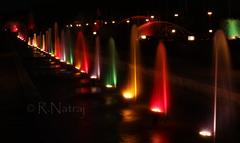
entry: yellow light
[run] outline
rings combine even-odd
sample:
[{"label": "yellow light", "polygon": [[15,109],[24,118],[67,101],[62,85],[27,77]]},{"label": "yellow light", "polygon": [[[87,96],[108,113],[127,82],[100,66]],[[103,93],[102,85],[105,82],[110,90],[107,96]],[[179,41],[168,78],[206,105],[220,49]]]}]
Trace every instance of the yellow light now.
[{"label": "yellow light", "polygon": [[154,15],[151,15],[150,18],[153,19],[154,19]]},{"label": "yellow light", "polygon": [[75,68],[79,70],[80,68],[81,67],[75,66]]},{"label": "yellow light", "polygon": [[146,39],[148,37],[145,35],[141,35],[141,39]]},{"label": "yellow light", "polygon": [[115,22],[113,19],[112,23],[114,24]]},{"label": "yellow light", "polygon": [[208,11],[207,13],[210,17],[213,13],[212,11]]},{"label": "yellow light", "polygon": [[146,22],[149,22],[149,19],[145,19]]},{"label": "yellow light", "polygon": [[130,20],[125,21],[128,23],[130,23]]},{"label": "yellow light", "polygon": [[208,130],[201,130],[200,132],[199,130],[199,135],[203,136],[204,137],[208,137],[212,136],[212,133]]},{"label": "yellow light", "polygon": [[151,111],[154,112],[159,112],[157,113],[163,112],[158,108],[152,108]]},{"label": "yellow light", "polygon": [[214,31],[211,29],[209,29],[209,33],[212,33]]},{"label": "yellow light", "polygon": [[95,31],[94,30],[93,35],[96,35],[98,33]]},{"label": "yellow light", "polygon": [[130,91],[126,91],[124,92],[123,93],[123,97],[126,99],[133,99],[134,97],[133,93],[129,92]]},{"label": "yellow light", "polygon": [[105,85],[107,88],[112,88],[113,86],[109,84]]},{"label": "yellow light", "polygon": [[175,12],[174,17],[178,17],[179,15],[180,14],[176,13]]},{"label": "yellow light", "polygon": [[194,41],[195,40],[195,36],[188,36],[188,41]]},{"label": "yellow light", "polygon": [[171,33],[176,33],[176,31],[177,30],[173,29],[172,28]]}]

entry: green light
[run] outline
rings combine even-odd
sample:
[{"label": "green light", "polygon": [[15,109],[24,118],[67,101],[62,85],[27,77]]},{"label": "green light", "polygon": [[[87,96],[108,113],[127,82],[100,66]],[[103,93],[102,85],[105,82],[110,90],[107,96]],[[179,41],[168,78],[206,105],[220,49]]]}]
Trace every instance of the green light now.
[{"label": "green light", "polygon": [[240,37],[240,20],[234,19],[228,19],[224,21],[223,24],[223,28],[225,33],[228,38],[233,39],[237,37]]},{"label": "green light", "polygon": [[109,45],[108,45],[110,53],[110,58],[111,64],[110,64],[108,69],[109,69],[106,79],[106,85],[113,85],[115,88],[117,85],[117,77],[116,62],[116,57],[117,59],[116,51],[115,42],[113,38],[111,37],[109,40]]}]

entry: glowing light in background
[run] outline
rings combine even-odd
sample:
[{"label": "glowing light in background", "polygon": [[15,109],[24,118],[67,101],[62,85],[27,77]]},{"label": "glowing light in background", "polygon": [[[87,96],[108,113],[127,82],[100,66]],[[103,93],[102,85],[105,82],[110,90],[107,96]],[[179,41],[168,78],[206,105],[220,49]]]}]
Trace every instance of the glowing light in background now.
[{"label": "glowing light in background", "polygon": [[188,41],[194,41],[195,40],[195,36],[188,36]]},{"label": "glowing light in background", "polygon": [[177,30],[173,29],[172,28],[171,33],[176,33],[176,31]]},{"label": "glowing light in background", "polygon": [[153,19],[156,17],[153,15],[151,15],[150,18]]},{"label": "glowing light in background", "polygon": [[207,14],[208,16],[212,16],[213,14],[213,12],[212,11],[208,11]]},{"label": "glowing light in background", "polygon": [[130,20],[126,20],[126,23],[130,23]]},{"label": "glowing light in background", "polygon": [[212,135],[211,131],[205,129],[200,131],[199,130],[199,135],[203,136],[204,137],[211,137]]},{"label": "glowing light in background", "polygon": [[123,97],[126,99],[133,99],[135,97],[132,91],[124,91],[123,93]]},{"label": "glowing light in background", "polygon": [[98,33],[95,31],[94,30],[93,35],[96,35]]},{"label": "glowing light in background", "polygon": [[115,24],[115,21],[113,19],[112,23]]},{"label": "glowing light in background", "polygon": [[178,17],[179,15],[180,14],[176,13],[175,12],[174,17]]},{"label": "glowing light in background", "polygon": [[214,31],[211,29],[209,29],[209,33],[212,33]]},{"label": "glowing light in background", "polygon": [[106,85],[105,86],[105,87],[110,88],[114,87],[113,86],[108,84]]},{"label": "glowing light in background", "polygon": [[150,110],[154,112],[161,112],[165,114],[167,114],[168,110],[169,98],[169,92],[168,78],[167,63],[166,52],[164,44],[161,42],[160,42],[157,48],[157,53],[156,58],[154,80],[151,98],[150,101]]},{"label": "glowing light in background", "polygon": [[144,40],[145,39],[147,39],[147,36],[145,35],[141,35],[140,38]]}]

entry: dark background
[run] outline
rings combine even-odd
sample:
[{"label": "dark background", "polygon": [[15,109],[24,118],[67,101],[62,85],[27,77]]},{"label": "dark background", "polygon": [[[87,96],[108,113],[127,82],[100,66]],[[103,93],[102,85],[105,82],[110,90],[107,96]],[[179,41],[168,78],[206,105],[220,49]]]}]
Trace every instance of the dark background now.
[{"label": "dark background", "polygon": [[[220,21],[226,17],[231,18],[238,18],[240,15],[240,9],[239,11],[240,2],[237,0],[137,0],[92,0],[51,0],[10,0],[6,1],[1,1],[0,8],[0,18],[2,22],[9,20],[16,20],[25,23],[29,20],[30,14],[34,19],[36,21],[36,25],[46,27],[57,21],[61,23],[68,23],[75,19],[87,18],[91,18],[95,19],[99,17],[104,18],[116,18],[114,17],[122,18],[134,15],[140,15],[153,14],[158,15],[161,19],[174,22],[172,18],[174,13],[179,13],[182,17],[182,23],[186,24],[186,27],[194,27],[193,30],[203,25],[202,21],[206,21],[207,17],[207,11],[210,10],[214,11],[214,18]],[[195,24],[195,26],[191,25]]]}]

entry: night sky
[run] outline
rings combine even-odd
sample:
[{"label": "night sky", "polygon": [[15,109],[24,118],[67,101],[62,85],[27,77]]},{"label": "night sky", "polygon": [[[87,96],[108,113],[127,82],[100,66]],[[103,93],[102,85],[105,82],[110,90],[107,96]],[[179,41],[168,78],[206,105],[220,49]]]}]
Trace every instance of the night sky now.
[{"label": "night sky", "polygon": [[29,14],[33,14],[36,19],[41,23],[42,22],[48,23],[50,21],[56,21],[66,19],[70,20],[79,17],[91,17],[96,18],[97,13],[97,9],[99,9],[102,17],[126,16],[148,14],[153,14],[157,13],[164,17],[171,15],[176,12],[191,17],[197,18],[202,15],[206,15],[206,11],[209,9],[213,9],[218,17],[233,17],[237,18],[240,17],[240,0],[137,0],[139,1],[131,0],[83,0],[65,0],[60,2],[60,0],[9,0],[4,2],[4,4],[0,4],[0,18],[4,19],[13,18],[12,17],[18,20],[26,19]]}]

